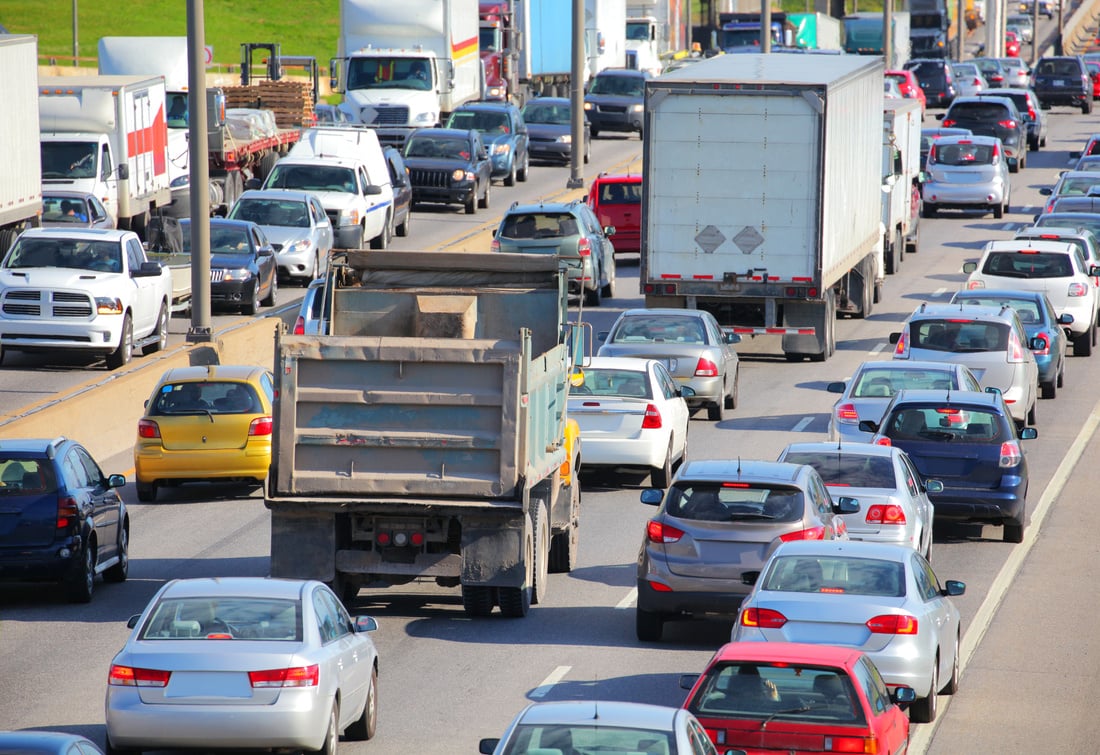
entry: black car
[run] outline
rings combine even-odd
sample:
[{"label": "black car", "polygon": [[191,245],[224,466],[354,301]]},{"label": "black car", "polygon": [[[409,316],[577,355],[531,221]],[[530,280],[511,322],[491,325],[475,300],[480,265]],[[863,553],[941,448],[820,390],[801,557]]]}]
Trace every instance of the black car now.
[{"label": "black car", "polygon": [[63,436],[52,439],[2,440],[0,447],[0,580],[7,582],[53,582],[62,584],[70,600],[85,603],[91,601],[96,576],[100,574],[109,582],[124,582],[128,574],[128,540],[130,524],[125,506],[117,491],[127,483],[123,474],[105,475],[87,450],[80,444]]},{"label": "black car", "polygon": [[452,128],[478,130],[490,154],[492,179],[500,180],[507,186],[513,186],[518,181],[526,181],[529,173],[528,129],[519,108],[508,102],[474,102],[461,105],[449,117],[445,126]]},{"label": "black car", "polygon": [[467,214],[475,214],[477,207],[488,208],[490,204],[491,166],[489,155],[477,130],[422,128],[413,132],[405,143],[403,155],[411,180],[414,204],[427,203],[462,204]]},{"label": "black car", "polygon": [[995,58],[990,58],[980,57],[967,61],[977,66],[983,75],[991,89],[998,89],[1006,86],[1008,81],[1008,72],[1001,61]]},{"label": "black car", "polygon": [[643,131],[645,93],[645,81],[652,77],[648,72],[632,69],[607,68],[599,72],[591,82],[584,100],[584,106],[593,137],[598,137],[601,131],[636,132],[641,136]]},{"label": "black car", "polygon": [[942,59],[912,59],[905,63],[905,69],[913,71],[925,95],[927,107],[945,107],[951,104],[957,93],[950,61]]},{"label": "black car", "polygon": [[1025,427],[1018,432],[1000,392],[924,390],[902,390],[895,394],[885,412],[881,423],[865,420],[859,423],[860,430],[877,433],[876,439],[902,449],[908,453],[922,478],[941,480],[944,486],[941,492],[928,494],[934,506],[936,520],[952,520],[1003,525],[1003,540],[1015,543],[1022,541],[1027,518],[1026,499],[1029,478],[1027,464],[1019,441],[1038,437],[1034,427]]},{"label": "black car", "polygon": [[[568,164],[571,160],[573,148],[571,126],[571,103],[568,98],[540,97],[528,101],[522,111],[528,130],[530,155],[532,159],[549,160]],[[592,133],[589,121],[586,116],[583,123],[584,131],[583,163],[587,163],[590,159],[591,137]]]},{"label": "black car", "polygon": [[412,213],[412,188],[409,173],[400,151],[392,146],[384,146],[383,152],[390,175],[394,198],[393,203],[394,210],[393,215],[394,230],[397,236],[408,237]]},{"label": "black car", "polygon": [[942,118],[942,126],[947,127],[966,128],[974,134],[998,137],[1003,143],[1011,172],[1017,172],[1026,165],[1026,143],[1027,125],[1011,98],[992,95],[957,97]]},{"label": "black car", "polygon": [[1027,141],[1030,151],[1038,151],[1041,146],[1045,146],[1047,139],[1047,123],[1039,100],[1035,92],[1030,89],[1012,88],[1004,88],[994,92],[980,93],[976,97],[1007,97],[1015,103],[1019,112],[1027,127]]},{"label": "black car", "polygon": [[[211,217],[209,234],[210,248],[210,298],[212,309],[238,309],[246,315],[255,314],[261,306],[276,306],[278,287],[277,265],[274,248],[259,225],[254,222]],[[190,254],[190,219],[180,220],[185,252]]]},{"label": "black car", "polygon": [[1034,66],[1031,76],[1031,86],[1045,109],[1055,105],[1066,105],[1079,108],[1084,115],[1092,112],[1092,80],[1084,59],[1079,56],[1064,56],[1060,57],[1043,57]]}]

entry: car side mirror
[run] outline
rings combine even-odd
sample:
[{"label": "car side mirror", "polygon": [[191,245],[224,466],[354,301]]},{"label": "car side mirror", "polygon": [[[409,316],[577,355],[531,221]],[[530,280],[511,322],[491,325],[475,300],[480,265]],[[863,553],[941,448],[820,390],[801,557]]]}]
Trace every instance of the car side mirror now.
[{"label": "car side mirror", "polygon": [[663,498],[663,491],[655,488],[651,488],[641,491],[640,500],[643,504],[656,506],[660,504]]},{"label": "car side mirror", "polygon": [[605,341],[609,335],[609,331],[601,331],[597,333],[597,341]]},{"label": "car side mirror", "polygon": [[142,263],[138,269],[131,272],[131,277],[157,277],[161,275],[163,270],[159,262],[155,262],[147,261]]},{"label": "car side mirror", "polygon": [[966,589],[966,586],[964,582],[956,580],[947,580],[944,587],[943,594],[949,596],[960,596],[964,594]]},{"label": "car side mirror", "polygon": [[107,488],[120,488],[126,486],[126,476],[119,474],[110,474],[107,479]]},{"label": "car side mirror", "polygon": [[889,343],[892,345],[896,345],[900,339],[901,335],[901,332],[892,332],[889,337]]},{"label": "car side mirror", "polygon": [[760,575],[760,571],[756,570],[742,572],[741,583],[747,586],[754,586],[758,580]]},{"label": "car side mirror", "polygon": [[479,751],[480,755],[492,755],[500,742],[500,738],[484,738],[479,741]]},{"label": "car side mirror", "polygon": [[377,621],[374,617],[368,616],[358,616],[355,620],[355,632],[369,632],[376,631],[379,626]]},{"label": "car side mirror", "polygon": [[364,189],[364,195],[382,195],[382,187],[377,185],[367,185]]},{"label": "car side mirror", "polygon": [[989,386],[984,389],[984,392],[997,395],[1001,395],[1001,390],[998,388],[993,386]]},{"label": "car side mirror", "polygon": [[838,515],[853,514],[857,513],[862,509],[858,499],[846,496],[841,496],[834,501],[832,507],[833,513]]},{"label": "car side mirror", "polygon": [[244,185],[246,189],[261,189],[263,182],[259,179],[255,178],[251,178],[245,181]]},{"label": "car side mirror", "polygon": [[963,263],[962,269],[963,273],[969,274],[975,272],[977,269],[977,263],[971,261]]},{"label": "car side mirror", "polygon": [[603,229],[605,236],[609,237],[615,235],[617,229],[613,226],[608,226]]},{"label": "car side mirror", "polygon": [[1068,313],[1064,313],[1057,318],[1057,323],[1063,325],[1068,325],[1074,323],[1074,318],[1072,314]]},{"label": "car side mirror", "polygon": [[741,335],[737,333],[729,331],[723,331],[723,339],[726,344],[737,344],[741,342]]},{"label": "car side mirror", "polygon": [[489,156],[488,152],[485,148],[481,148],[478,153],[479,160],[486,160]]},{"label": "car side mirror", "polygon": [[686,399],[688,398],[692,398],[696,396],[696,391],[690,386],[685,385],[679,387],[677,392],[679,396]]},{"label": "car side mirror", "polygon": [[274,256],[275,253],[273,248],[270,246],[263,246],[257,249],[258,256],[263,257],[267,257]]},{"label": "car side mirror", "polygon": [[682,674],[679,678],[679,688],[687,690],[691,690],[699,679],[699,675],[695,674]]},{"label": "car side mirror", "polygon": [[858,424],[858,429],[863,432],[872,433],[877,433],[879,429],[879,425],[876,421],[870,420],[861,420]]},{"label": "car side mirror", "polygon": [[846,387],[846,382],[842,381],[836,381],[828,384],[826,388],[827,392],[841,394],[845,391]]},{"label": "car side mirror", "polygon": [[1025,427],[1020,430],[1018,435],[1021,440],[1031,440],[1037,438],[1037,429],[1033,427]]},{"label": "car side mirror", "polygon": [[135,628],[140,620],[142,614],[135,614],[130,616],[127,622],[127,628],[131,629]]},{"label": "car side mirror", "polygon": [[916,694],[912,687],[904,686],[899,686],[889,690],[890,699],[896,704],[900,705],[912,703],[916,700]]},{"label": "car side mirror", "polygon": [[1094,277],[1100,275],[1100,266],[1093,265],[1089,267],[1089,276]]},{"label": "car side mirror", "polygon": [[941,120],[945,117],[946,113],[941,113],[943,114],[936,114],[935,116],[936,120]]},{"label": "car side mirror", "polygon": [[[122,163],[115,168],[116,176],[118,180],[129,180],[129,165],[126,163]],[[110,174],[108,171],[108,177]]]},{"label": "car side mirror", "polygon": [[1083,154],[1079,151],[1070,151],[1069,154],[1070,158],[1079,159],[1082,155]]},{"label": "car side mirror", "polygon": [[941,493],[944,489],[944,485],[941,480],[932,479],[924,480],[924,484],[923,486],[926,493]]},{"label": "car side mirror", "polygon": [[1051,196],[1053,193],[1053,187],[1044,187],[1039,190],[1040,195],[1047,196]]},{"label": "car side mirror", "polygon": [[1035,337],[1030,340],[1029,344],[1029,348],[1034,351],[1041,351],[1045,349],[1048,345],[1046,339],[1039,337]]}]

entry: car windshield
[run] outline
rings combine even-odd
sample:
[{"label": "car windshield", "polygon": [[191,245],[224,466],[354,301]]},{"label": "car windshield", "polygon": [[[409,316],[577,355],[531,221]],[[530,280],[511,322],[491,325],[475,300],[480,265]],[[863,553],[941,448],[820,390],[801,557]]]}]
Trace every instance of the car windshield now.
[{"label": "car windshield", "polygon": [[406,146],[405,157],[420,158],[430,158],[456,160],[469,160],[471,156],[469,143],[464,139],[423,136],[411,138]]},{"label": "car windshield", "polygon": [[452,113],[447,124],[448,128],[467,130],[472,129],[484,133],[506,134],[510,132],[509,119],[507,113],[495,111],[460,110]]},{"label": "car windshield", "polygon": [[698,521],[726,522],[751,520],[789,522],[801,519],[804,513],[804,496],[802,491],[796,487],[739,482],[720,483],[683,481],[670,489],[665,505],[665,513],[673,517]]},{"label": "car windshield", "polygon": [[31,458],[22,458],[0,457],[0,497],[4,497],[51,493],[56,492],[57,488],[52,466],[44,461]]},{"label": "car windshield", "polygon": [[579,234],[579,226],[576,218],[571,213],[517,213],[507,217],[502,226],[499,236],[512,239],[528,239],[561,238]]},{"label": "car windshield", "polygon": [[699,718],[750,718],[772,717],[776,720],[812,723],[839,723],[864,726],[865,716],[851,679],[844,669],[816,667],[797,663],[767,664],[730,662],[716,664],[707,672],[687,708]]},{"label": "car windshield", "polygon": [[705,328],[699,318],[674,315],[638,315],[624,317],[609,339],[611,343],[679,343],[706,344]]},{"label": "car windshield", "polygon": [[31,238],[21,237],[16,242],[5,261],[4,267],[10,269],[33,268],[66,268],[99,272],[122,272],[121,248],[116,241],[89,241],[61,238]]},{"label": "car windshield", "polygon": [[163,416],[201,413],[222,414],[258,414],[264,410],[254,387],[247,383],[226,381],[191,382],[166,383],[159,389],[155,398],[148,407],[148,416]]},{"label": "car windshield", "polygon": [[893,440],[921,440],[926,441],[985,444],[1013,440],[1006,435],[1003,419],[991,410],[980,408],[961,408],[957,406],[927,405],[917,406],[906,405],[895,409],[880,428],[880,433]]},{"label": "car windshield", "polygon": [[276,164],[265,184],[265,188],[296,189],[306,191],[327,191],[347,193],[357,193],[357,186],[355,173],[352,169],[335,166],[311,165],[282,165]]},{"label": "car windshield", "polygon": [[644,96],[644,81],[641,77],[631,76],[601,75],[595,78],[589,90],[589,94],[609,95],[639,98]]},{"label": "car windshield", "polygon": [[600,205],[631,204],[641,204],[641,183],[607,182],[600,185],[597,196],[597,200]]},{"label": "car windshield", "polygon": [[783,461],[789,463],[809,465],[816,469],[826,485],[851,487],[897,489],[893,460],[887,456],[869,456],[839,452],[831,453],[792,452],[785,455]]},{"label": "car windshield", "polygon": [[762,580],[761,589],[766,591],[787,592],[814,592],[900,598],[906,596],[904,563],[892,560],[835,556],[789,556],[774,559]]},{"label": "car windshield", "polygon": [[945,370],[919,369],[891,369],[887,367],[882,369],[874,368],[865,370],[860,373],[851,393],[852,398],[887,398],[893,396],[897,391],[905,389],[934,389],[945,390],[958,388],[953,372]]},{"label": "car windshield", "polygon": [[676,752],[676,742],[667,731],[613,725],[599,725],[582,723],[565,725],[555,724],[521,724],[517,726],[504,750],[504,755],[557,755],[561,753],[621,753],[665,753]]},{"label": "car windshield", "polygon": [[251,253],[248,231],[242,227],[217,227],[210,230],[210,247],[211,253],[224,254],[238,254],[247,255]]},{"label": "car windshield", "polygon": [[563,125],[569,125],[571,121],[571,112],[568,104],[561,105],[542,103],[536,101],[525,106],[523,110],[524,119],[527,123]]},{"label": "car windshield", "polygon": [[961,143],[937,143],[932,148],[931,161],[938,164],[950,166],[987,165],[992,164],[996,149],[995,145],[965,142]]},{"label": "car windshield", "polygon": [[296,200],[262,199],[256,198],[241,198],[234,206],[228,217],[232,219],[252,221],[260,225],[306,228],[310,225],[308,206],[303,202]]},{"label": "car windshield", "polygon": [[640,371],[602,368],[590,368],[583,371],[584,381],[582,385],[570,387],[570,393],[585,396],[615,396],[637,398],[652,398],[649,382],[645,373]]},{"label": "car windshield", "polygon": [[1087,195],[1092,187],[1096,186],[1099,193],[1100,191],[1100,176],[1073,176],[1071,177],[1066,177],[1059,181],[1055,188],[1054,194],[1060,196],[1082,196]]},{"label": "car windshield", "polygon": [[300,605],[294,600],[223,596],[211,597],[167,598],[157,603],[138,635],[140,640],[172,640],[235,639],[301,642],[303,635]]},{"label": "car windshield", "polygon": [[990,275],[1032,279],[1037,278],[1052,278],[1073,277],[1074,271],[1070,257],[1067,253],[1029,251],[1025,253],[1015,252],[991,253],[987,256],[982,269],[983,273]]},{"label": "car windshield", "polygon": [[958,296],[954,301],[960,302],[966,305],[972,305],[992,307],[999,307],[1003,305],[1007,305],[1014,308],[1022,324],[1035,324],[1043,322],[1042,309],[1037,301],[1029,299],[1011,299],[1002,297],[973,295],[977,292],[965,292],[963,296]]},{"label": "car windshield", "polygon": [[910,335],[913,348],[960,353],[1003,351],[1007,349],[1010,327],[1007,323],[965,319],[929,319],[918,321],[910,325]]}]

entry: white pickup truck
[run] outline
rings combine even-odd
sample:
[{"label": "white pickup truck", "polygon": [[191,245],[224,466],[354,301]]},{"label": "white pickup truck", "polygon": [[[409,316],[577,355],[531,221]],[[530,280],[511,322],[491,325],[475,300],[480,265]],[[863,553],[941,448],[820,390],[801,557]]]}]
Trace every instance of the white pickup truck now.
[{"label": "white pickup truck", "polygon": [[141,348],[144,355],[153,353],[167,346],[169,309],[172,295],[172,275],[170,269],[148,259],[139,238],[134,232],[118,230],[41,228],[28,230],[20,235],[0,266],[0,361],[5,350],[50,352],[71,351],[105,356],[108,369],[116,369],[130,362],[135,347]]}]

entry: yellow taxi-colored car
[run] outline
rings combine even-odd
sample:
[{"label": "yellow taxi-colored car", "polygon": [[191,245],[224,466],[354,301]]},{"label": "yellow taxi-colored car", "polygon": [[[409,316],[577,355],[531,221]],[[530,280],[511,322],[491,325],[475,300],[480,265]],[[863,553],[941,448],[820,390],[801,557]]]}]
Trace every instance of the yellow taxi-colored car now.
[{"label": "yellow taxi-colored car", "polygon": [[271,372],[256,366],[201,366],[170,369],[163,375],[145,406],[145,414],[138,424],[138,435],[134,450],[137,495],[141,502],[155,501],[159,487],[194,481],[264,483],[271,461],[273,382]]}]

